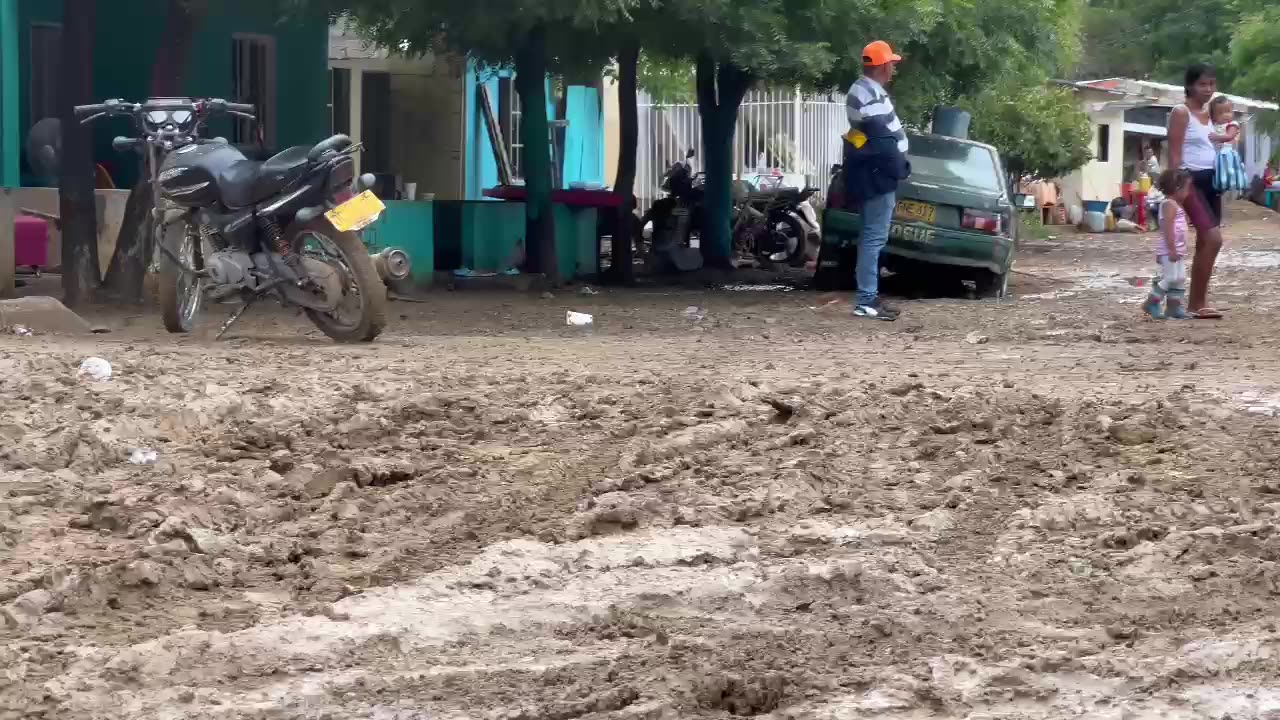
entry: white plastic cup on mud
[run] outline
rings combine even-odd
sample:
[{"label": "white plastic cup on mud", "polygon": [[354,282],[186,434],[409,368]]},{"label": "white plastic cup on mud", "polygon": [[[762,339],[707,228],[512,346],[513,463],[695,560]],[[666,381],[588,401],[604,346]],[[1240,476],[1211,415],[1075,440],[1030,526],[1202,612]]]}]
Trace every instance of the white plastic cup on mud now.
[{"label": "white plastic cup on mud", "polygon": [[129,460],[130,464],[141,466],[150,466],[154,465],[158,462],[159,456],[157,451],[151,449],[139,448],[132,451]]},{"label": "white plastic cup on mud", "polygon": [[112,377],[112,368],[110,364],[107,360],[96,357],[90,357],[83,361],[78,370],[78,375],[81,379],[93,382],[104,382],[108,380]]},{"label": "white plastic cup on mud", "polygon": [[573,327],[592,327],[594,323],[594,319],[592,315],[570,311],[566,311],[566,325]]}]

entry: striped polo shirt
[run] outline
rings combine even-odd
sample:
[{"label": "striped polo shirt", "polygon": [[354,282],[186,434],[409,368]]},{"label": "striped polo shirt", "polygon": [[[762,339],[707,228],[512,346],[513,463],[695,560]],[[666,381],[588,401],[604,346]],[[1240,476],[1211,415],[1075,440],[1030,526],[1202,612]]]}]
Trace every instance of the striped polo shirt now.
[{"label": "striped polo shirt", "polygon": [[902,124],[896,114],[894,106],[884,87],[871,78],[863,76],[852,85],[847,96],[847,115],[852,128],[857,129],[864,120],[875,118],[882,120],[897,139],[899,150],[905,154],[908,150],[908,139]]}]

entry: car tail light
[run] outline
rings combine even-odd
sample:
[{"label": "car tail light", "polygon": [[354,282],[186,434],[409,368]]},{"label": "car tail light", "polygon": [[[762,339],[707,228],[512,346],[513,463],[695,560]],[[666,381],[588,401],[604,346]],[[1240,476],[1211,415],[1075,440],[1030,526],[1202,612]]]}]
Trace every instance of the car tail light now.
[{"label": "car tail light", "polygon": [[964,228],[995,235],[1001,234],[1003,227],[1003,219],[1001,215],[994,213],[967,209],[963,212],[961,225]]}]

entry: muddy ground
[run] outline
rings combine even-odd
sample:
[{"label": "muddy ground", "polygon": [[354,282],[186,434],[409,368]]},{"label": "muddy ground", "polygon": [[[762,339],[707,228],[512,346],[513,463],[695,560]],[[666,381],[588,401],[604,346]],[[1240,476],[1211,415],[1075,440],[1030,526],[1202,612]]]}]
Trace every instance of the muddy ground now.
[{"label": "muddy ground", "polygon": [[[104,312],[93,318],[114,332],[84,339],[0,337],[0,718],[438,718],[596,720],[757,717],[812,720],[952,718],[1280,718],[1280,419],[1279,307],[1280,219],[1255,208],[1234,206],[1215,300],[1227,320],[1155,323],[1138,318],[1141,279],[1150,274],[1150,238],[1066,235],[1026,243],[1009,300],[932,297],[905,301],[897,324],[853,320],[829,297],[804,292],[562,291],[555,297],[437,292],[427,304],[397,303],[394,328],[374,346],[335,347],[289,313],[251,315],[221,344],[209,339],[223,308],[195,338],[164,337],[155,316]],[[82,382],[75,371],[87,356],[111,360],[110,382]],[[595,314],[592,332],[563,327],[567,309]],[[130,464],[136,449],[156,450],[156,465]]]}]

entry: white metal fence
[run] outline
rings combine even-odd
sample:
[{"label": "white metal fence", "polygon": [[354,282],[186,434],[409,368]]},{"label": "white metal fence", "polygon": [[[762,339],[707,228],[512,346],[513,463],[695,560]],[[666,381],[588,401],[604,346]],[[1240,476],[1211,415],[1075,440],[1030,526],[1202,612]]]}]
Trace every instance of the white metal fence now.
[{"label": "white metal fence", "polygon": [[[828,95],[805,95],[795,91],[762,90],[748,93],[740,109],[734,140],[735,175],[740,178],[777,171],[787,175],[802,175],[807,184],[825,190],[831,165],[841,161],[841,135],[849,128],[843,98],[836,102]],[[690,148],[697,153],[691,163],[696,171],[702,168],[700,160],[703,150],[701,125],[696,104],[658,104],[642,92],[639,101],[639,143],[637,163],[636,194],[642,212],[663,195],[660,187],[663,174],[673,163],[683,159]]]}]

